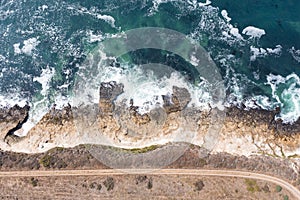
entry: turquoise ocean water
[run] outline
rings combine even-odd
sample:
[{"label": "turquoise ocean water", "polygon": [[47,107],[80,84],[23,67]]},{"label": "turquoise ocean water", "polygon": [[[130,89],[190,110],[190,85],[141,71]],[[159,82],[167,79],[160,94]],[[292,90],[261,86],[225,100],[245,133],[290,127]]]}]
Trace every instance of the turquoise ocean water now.
[{"label": "turquoise ocean water", "polygon": [[[28,103],[32,106],[31,119],[34,124],[55,103],[59,106],[65,105],[72,100],[72,87],[78,71],[89,54],[105,38],[112,35],[136,28],[147,27],[160,27],[172,29],[182,33],[195,40],[205,48],[215,62],[222,75],[226,89],[226,95],[225,106],[234,105],[249,108],[272,109],[280,105],[281,113],[277,116],[287,123],[292,123],[300,117],[300,23],[300,1],[294,0],[247,0],[243,1],[219,0],[204,1],[196,0],[87,0],[83,1],[75,0],[0,0],[0,105],[5,106]],[[109,67],[103,73],[104,80],[129,76],[132,81],[131,86],[136,88],[143,81],[153,82],[154,78],[141,79],[142,73],[137,72],[138,64],[152,62],[167,64],[177,71],[188,76],[193,85],[198,76],[178,56],[155,50],[140,50],[126,55],[120,65]],[[153,93],[149,92],[148,96],[154,95],[160,89],[166,92],[164,86],[151,83],[148,90],[155,89]],[[151,101],[151,97],[134,94],[141,105],[147,101]],[[200,102],[204,96],[199,93],[197,97]],[[129,68],[124,65],[137,66]],[[172,84],[171,80],[164,84]]]}]

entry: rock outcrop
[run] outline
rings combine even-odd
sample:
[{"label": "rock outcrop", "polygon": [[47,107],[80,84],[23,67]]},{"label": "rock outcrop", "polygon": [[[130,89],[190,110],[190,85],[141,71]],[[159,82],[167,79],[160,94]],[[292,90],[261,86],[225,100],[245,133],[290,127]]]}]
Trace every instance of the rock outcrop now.
[{"label": "rock outcrop", "polygon": [[168,114],[172,112],[177,112],[182,110],[185,109],[188,104],[191,100],[191,97],[187,89],[185,88],[180,88],[176,86],[173,86],[173,94],[170,96],[164,95],[162,96],[164,103],[163,107]]},{"label": "rock outcrop", "polygon": [[[68,147],[89,143],[110,145],[127,148],[133,148],[165,143],[169,141],[176,142],[186,142],[207,148],[213,153],[224,152],[248,156],[261,154],[298,159],[300,155],[300,119],[293,126],[274,119],[279,110],[272,111],[258,110],[246,110],[234,107],[221,111],[214,109],[204,111],[188,105],[192,97],[186,88],[173,87],[173,94],[162,96],[164,104],[144,114],[138,113],[138,107],[134,106],[133,100],[119,102],[115,100],[123,93],[124,86],[115,82],[101,83],[100,90],[100,99],[99,104],[95,105],[98,109],[88,109],[71,108],[70,105],[61,110],[54,107],[43,118],[22,140],[18,140],[6,145],[2,142],[0,147],[4,150],[31,152],[42,152],[57,146]],[[9,131],[14,128],[25,119],[28,113],[28,107],[23,108],[1,109],[0,135],[3,141]],[[75,114],[84,111],[80,116]],[[219,115],[220,112],[227,115]]]},{"label": "rock outcrop", "polygon": [[16,106],[9,108],[0,108],[0,140],[1,142],[13,140],[15,140],[18,138],[13,135],[16,130],[20,129],[22,125],[28,118],[28,114],[30,107],[26,105],[22,108],[17,105]]},{"label": "rock outcrop", "polygon": [[100,95],[99,105],[100,109],[103,114],[108,114],[112,115],[114,110],[114,101],[117,97],[119,95],[122,93],[123,93],[123,88],[125,87],[121,84],[118,84],[114,81],[110,81],[112,82],[105,83],[101,83],[99,95]]}]

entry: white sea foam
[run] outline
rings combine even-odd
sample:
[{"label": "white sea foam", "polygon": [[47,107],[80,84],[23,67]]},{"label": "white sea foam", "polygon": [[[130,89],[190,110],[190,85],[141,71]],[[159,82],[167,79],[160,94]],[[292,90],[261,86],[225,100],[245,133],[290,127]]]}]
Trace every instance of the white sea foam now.
[{"label": "white sea foam", "polygon": [[300,63],[300,49],[298,50],[295,49],[295,47],[293,47],[287,51],[289,51],[289,52],[298,63]]},{"label": "white sea foam", "polygon": [[264,30],[253,26],[249,26],[245,28],[244,28],[242,32],[242,34],[244,34],[254,38],[259,38],[267,33],[265,33],[265,30]]},{"label": "white sea foam", "polygon": [[42,98],[40,99],[33,99],[32,103],[30,103],[29,119],[23,124],[21,129],[15,132],[16,135],[21,136],[25,136],[30,130],[32,128],[37,124],[48,111],[50,105],[49,104],[47,97],[49,91],[50,83],[51,80],[54,75],[55,71],[55,69],[48,66],[46,67],[48,68],[42,70],[41,76],[33,78],[33,81],[37,81],[38,82],[42,85],[42,88],[41,92]]},{"label": "white sea foam", "polygon": [[200,60],[195,57],[195,55],[191,55],[190,59],[190,63],[195,66],[198,66],[200,61]]},{"label": "white sea foam", "polygon": [[103,40],[104,38],[102,34],[94,34],[90,29],[87,34],[88,34],[89,38],[89,42],[93,43],[94,42],[98,42]]},{"label": "white sea foam", "polygon": [[267,56],[267,51],[265,49],[261,48],[257,48],[253,46],[250,46],[251,57],[250,58],[251,61],[255,61],[257,57],[263,57]]},{"label": "white sea foam", "polygon": [[54,68],[50,68],[48,65],[46,69],[42,69],[42,71],[41,76],[37,77],[35,77],[34,76],[33,81],[35,81],[39,82],[42,86],[41,94],[44,96],[45,96],[49,88],[49,85],[51,80],[55,73],[55,69]]},{"label": "white sea foam", "polygon": [[152,1],[153,5],[150,9],[149,11],[150,15],[156,12],[157,11],[160,4],[165,3],[172,1],[173,0],[154,0]]},{"label": "white sea foam", "polygon": [[251,57],[250,58],[251,61],[255,61],[257,58],[261,58],[269,55],[273,55],[280,56],[282,51],[282,46],[280,45],[276,45],[276,47],[272,49],[273,48],[265,48],[267,49],[261,48],[257,48],[253,46],[250,46]]},{"label": "white sea foam", "polygon": [[32,53],[32,52],[40,42],[36,39],[38,38],[30,38],[28,39],[23,41],[22,49],[21,47],[20,49],[20,43],[17,43],[13,45],[14,49],[14,53],[17,54],[19,54],[23,53],[27,55],[31,55]]},{"label": "white sea foam", "polygon": [[282,46],[280,45],[276,45],[276,47],[274,49],[270,48],[268,48],[266,49],[268,53],[278,55],[278,56],[281,55],[282,51]]},{"label": "white sea foam", "polygon": [[245,40],[244,39],[240,33],[239,34],[239,29],[237,28],[233,28],[235,27],[230,26],[231,30],[230,28],[230,34],[241,40]]},{"label": "white sea foam", "polygon": [[228,12],[226,10],[222,10],[221,13],[221,14],[228,23],[229,21],[230,23],[231,19],[228,15]]},{"label": "white sea foam", "polygon": [[67,8],[67,9],[76,11],[77,12],[81,14],[87,14],[92,16],[96,18],[104,21],[111,25],[111,27],[116,28],[115,24],[115,20],[112,16],[104,14],[100,14],[98,9],[97,9],[94,7],[90,9],[85,8],[87,7],[79,6],[69,5]]},{"label": "white sea foam", "polygon": [[29,38],[31,39],[24,40],[23,44],[24,44],[22,48],[22,52],[28,55],[31,55],[32,53],[32,52],[40,42],[36,39],[38,38]]},{"label": "white sea foam", "polygon": [[300,116],[300,78],[294,73],[293,73],[289,75],[285,77],[284,77],[280,75],[275,75],[271,74],[267,76],[267,83],[265,84],[270,85],[270,86],[272,90],[272,96],[281,107],[281,111],[277,118],[281,118],[282,119],[284,123],[294,123]]},{"label": "white sea foam", "polygon": [[188,5],[188,9],[193,10],[197,9],[198,7],[202,7],[209,6],[212,2],[209,0],[204,1],[206,2],[199,2],[199,4],[197,0],[165,0],[154,0],[152,1],[153,5],[149,10],[149,14],[151,15],[158,11],[159,6],[162,4],[170,2],[174,2],[187,3]]},{"label": "white sea foam", "polygon": [[[201,40],[203,33],[207,33],[210,40],[223,41],[230,45],[234,44],[243,45],[251,44],[251,39],[259,39],[266,34],[265,30],[251,26],[246,27],[242,32],[242,34],[249,36],[249,40],[243,38],[238,29],[231,24],[229,15],[226,10],[221,11],[222,18],[218,17],[217,13],[221,12],[217,9],[211,6],[202,6],[201,19],[197,28],[190,34],[191,38]],[[229,96],[225,105],[230,106],[234,105],[237,106],[245,105],[246,109],[257,108],[271,110],[275,108],[279,101],[276,95],[274,95],[275,99],[270,99],[269,97],[261,95],[245,98],[244,91],[247,87],[248,82],[255,85],[255,84],[244,75],[236,73],[230,66],[231,62],[236,62],[233,55],[224,56],[223,54],[218,57],[222,58],[218,61],[225,60],[222,66],[226,68],[229,74],[225,78],[228,82],[227,87],[232,92]],[[274,48],[256,47],[252,45],[250,48],[251,55],[250,59],[253,61],[259,57],[270,56],[280,56],[282,52],[282,46],[277,44]],[[282,118],[285,123],[291,123],[296,120],[299,116],[300,111],[295,111],[292,115],[297,116],[293,118],[287,115],[287,106],[282,108],[282,112],[278,117]],[[300,58],[300,53],[293,48],[289,51],[294,57],[295,59]],[[289,102],[286,97],[290,90],[296,91],[291,85],[282,95],[285,96],[285,101]],[[289,103],[293,102],[293,107],[297,109],[295,98],[298,98],[293,94],[293,100]],[[259,72],[253,75],[259,80]],[[215,31],[216,28],[220,28],[220,32]],[[273,91],[276,89],[272,86],[274,88]]]},{"label": "white sea foam", "polygon": [[[218,16],[220,12],[218,8],[211,6],[212,1],[208,0],[204,2],[198,2],[195,0],[190,0],[186,1],[182,0],[153,0],[153,5],[149,11],[150,15],[156,12],[159,6],[164,3],[171,2],[177,2],[186,6],[185,8],[191,11],[196,9],[200,9],[202,18],[198,26],[195,31],[190,34],[192,38],[200,37],[204,33],[210,32],[211,37],[216,37],[215,30],[216,27],[220,28],[223,36],[218,38],[220,40],[225,40],[228,44],[232,44],[236,42],[244,41],[243,36],[239,33],[239,29],[230,24],[231,19],[228,14],[227,10],[222,10],[221,13],[222,17]],[[188,4],[188,6],[185,5]]]},{"label": "white sea foam", "polygon": [[[211,101],[211,96],[208,91],[205,90],[206,86],[205,81],[202,82],[197,86],[190,84],[180,73],[173,70],[169,77],[165,76],[159,78],[155,75],[155,71],[144,69],[140,66],[128,67],[130,66],[122,66],[122,68],[112,67],[107,67],[103,68],[100,79],[98,81],[104,82],[115,81],[124,85],[124,92],[117,99],[118,103],[122,102],[126,99],[129,106],[129,100],[133,98],[134,105],[139,107],[138,111],[142,114],[148,112],[158,106],[162,106],[163,102],[162,95],[171,95],[173,92],[172,88],[175,86],[188,89],[191,95],[192,99],[189,106],[195,106],[200,107],[203,109],[209,109],[209,104]],[[96,94],[92,95],[95,102],[99,102],[98,91]],[[156,69],[163,69],[160,67],[168,67],[166,66],[160,66]]]},{"label": "white sea foam", "polygon": [[55,98],[54,103],[55,101],[55,108],[57,109],[61,109],[69,105],[72,106],[73,106],[72,102],[72,98],[68,96],[58,95]]},{"label": "white sea foam", "polygon": [[[205,34],[207,36],[209,40],[214,41],[221,41],[227,43],[227,44],[236,46],[237,45],[242,45],[246,42],[245,41],[238,28],[233,26],[230,22],[229,19],[225,19],[224,17],[220,16],[220,10],[217,8],[210,5],[209,6],[205,6],[199,7],[199,10],[201,10],[201,18],[197,26],[192,33],[190,33],[191,37],[194,39],[202,41]],[[223,16],[225,13],[225,11],[223,11]],[[207,40],[207,38],[204,39]],[[221,14],[222,16],[222,11]]]},{"label": "white sea foam", "polygon": [[21,107],[24,107],[26,104],[27,106],[28,100],[23,98],[18,95],[14,94],[7,94],[5,95],[0,95],[0,107],[8,107],[6,108],[13,107],[15,105],[17,105]]},{"label": "white sea foam", "polygon": [[5,56],[4,56],[0,54],[0,62],[3,61],[7,60],[6,59]]},{"label": "white sea foam", "polygon": [[274,108],[274,104],[269,98],[269,97],[261,95],[259,95],[255,96],[249,97],[245,99],[244,98],[242,102],[245,107],[246,110],[252,109],[256,109],[273,110]]},{"label": "white sea foam", "polygon": [[20,48],[20,43],[17,43],[13,45],[14,49],[14,53],[17,54],[23,53],[22,52]]},{"label": "white sea foam", "polygon": [[44,10],[48,9],[48,5],[42,5],[40,8],[43,10],[41,11],[46,11]]},{"label": "white sea foam", "polygon": [[105,21],[111,25],[113,27],[115,27],[115,20],[112,16],[108,15],[104,15],[98,14],[96,15],[98,19],[101,19]]}]

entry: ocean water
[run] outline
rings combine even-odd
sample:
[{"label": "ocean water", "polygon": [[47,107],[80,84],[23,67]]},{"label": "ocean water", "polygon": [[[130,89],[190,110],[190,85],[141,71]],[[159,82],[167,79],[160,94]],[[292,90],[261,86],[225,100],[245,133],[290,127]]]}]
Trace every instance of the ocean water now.
[{"label": "ocean water", "polygon": [[[100,43],[107,38],[131,29],[147,27],[158,27],[171,29],[186,35],[199,43],[209,54],[217,66],[222,76],[226,90],[225,106],[235,105],[241,107],[266,109],[270,110],[280,106],[281,112],[276,118],[281,118],[284,123],[293,123],[300,117],[300,19],[300,2],[296,0],[247,0],[242,2],[226,0],[122,0],[88,0],[84,1],[76,0],[0,0],[0,106],[24,105],[28,103],[31,107],[30,118],[21,134],[25,134],[55,103],[59,108],[68,103],[72,104],[74,96],[73,89],[78,72],[83,69],[89,56]],[[193,97],[192,103],[206,107],[210,102],[211,98],[203,89],[203,82],[200,75],[194,72],[189,64],[169,52],[147,49],[128,53],[118,60],[116,65],[105,66],[101,72],[100,81],[109,81],[113,80],[123,83],[129,91],[121,96],[119,100],[134,98],[135,105],[140,106],[140,112],[144,112],[161,103],[160,95],[172,92],[172,85],[184,86],[189,89]],[[154,73],[146,73],[138,66],[152,62],[170,66],[171,73],[167,76],[161,77]],[[87,82],[90,77],[85,77]]]}]

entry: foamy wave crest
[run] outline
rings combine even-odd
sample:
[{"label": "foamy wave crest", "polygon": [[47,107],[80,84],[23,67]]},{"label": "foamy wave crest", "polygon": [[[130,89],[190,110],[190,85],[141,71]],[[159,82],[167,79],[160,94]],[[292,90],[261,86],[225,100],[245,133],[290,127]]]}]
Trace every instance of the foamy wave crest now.
[{"label": "foamy wave crest", "polygon": [[271,86],[272,92],[272,97],[276,100],[275,104],[278,103],[281,107],[281,111],[279,115],[276,117],[282,119],[283,123],[294,123],[300,116],[300,78],[294,73],[293,73],[289,75],[285,77],[284,77],[280,75],[276,75],[270,74],[267,78],[267,84]]},{"label": "foamy wave crest", "polygon": [[[281,112],[274,119],[281,119],[283,123],[288,124],[292,124],[298,120],[300,116],[300,77],[293,73],[285,77],[278,75],[269,74],[267,77],[267,82],[264,84],[270,86],[271,96],[261,95],[245,96],[243,89],[247,89],[246,84],[244,86],[240,85],[238,80],[236,76],[232,77],[229,81],[230,88],[232,92],[227,97],[225,105],[227,107],[235,106],[243,108],[247,110],[250,109],[256,109],[273,110],[277,107],[281,107]],[[244,79],[245,83],[246,82],[251,80]]]},{"label": "foamy wave crest", "polygon": [[28,99],[25,99],[15,94],[10,95],[8,94],[4,95],[1,95],[0,98],[0,107],[5,107],[7,108],[15,106],[13,105],[19,105],[17,106],[24,107],[27,103],[28,105]]},{"label": "foamy wave crest", "polygon": [[300,63],[300,49],[298,50],[295,49],[295,47],[292,47],[292,48],[288,50],[296,61]]},{"label": "foamy wave crest", "polygon": [[37,124],[48,111],[50,106],[50,102],[48,100],[49,91],[50,87],[50,82],[55,73],[55,69],[48,66],[47,67],[47,68],[42,70],[42,74],[38,77],[34,77],[33,80],[41,84],[42,88],[41,92],[40,93],[41,96],[37,96],[33,98],[30,104],[31,110],[30,108],[29,115],[29,119],[23,124],[21,129],[15,132],[14,134],[20,136],[25,136],[30,130],[32,128]]},{"label": "foamy wave crest", "polygon": [[252,26],[247,26],[249,27],[244,28],[242,32],[242,34],[244,34],[249,36],[253,38],[259,38],[266,34],[265,30]]},{"label": "foamy wave crest", "polygon": [[[124,85],[124,93],[117,98],[117,102],[122,103],[125,99],[129,107],[130,103],[130,99],[133,99],[134,105],[139,107],[138,111],[142,114],[148,112],[158,106],[163,106],[163,102],[162,95],[171,95],[173,91],[172,89],[174,85],[175,86],[188,89],[191,95],[192,99],[189,106],[195,106],[199,107],[203,109],[209,109],[209,105],[213,106],[212,103],[212,98],[210,94],[207,90],[207,86],[205,80],[204,80],[197,85],[194,85],[188,82],[184,76],[178,72],[167,66],[159,64],[155,64],[140,66],[136,65],[132,67],[125,64],[121,68],[113,67],[107,67],[103,69],[103,73],[100,79],[103,82],[115,81]],[[165,72],[164,75],[158,74],[158,70],[160,74],[162,70]],[[156,70],[152,67],[155,66]]]},{"label": "foamy wave crest", "polygon": [[265,48],[267,49],[261,48],[257,48],[253,46],[250,46],[250,51],[252,55],[251,54],[250,61],[254,61],[258,58],[262,58],[267,56],[270,55],[280,56],[282,52],[282,46],[280,45],[276,45],[276,47],[274,49],[270,48]]},{"label": "foamy wave crest", "polygon": [[100,14],[99,12],[100,12],[97,8],[93,7],[90,9],[87,8],[82,6],[72,5],[68,5],[67,9],[77,12],[78,14],[85,15],[90,15],[98,19],[102,20],[111,25],[111,27],[116,28],[115,24],[115,20],[112,16],[104,14]]}]

